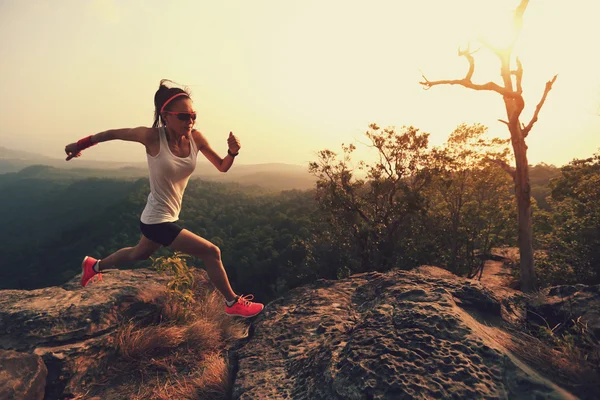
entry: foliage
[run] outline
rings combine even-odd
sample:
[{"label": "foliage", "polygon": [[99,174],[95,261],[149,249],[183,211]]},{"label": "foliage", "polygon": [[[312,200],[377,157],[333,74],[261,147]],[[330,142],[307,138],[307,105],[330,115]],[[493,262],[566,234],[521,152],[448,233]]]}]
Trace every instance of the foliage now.
[{"label": "foliage", "polygon": [[193,301],[193,293],[192,289],[194,285],[194,276],[187,264],[187,260],[192,257],[176,251],[173,255],[167,256],[163,256],[152,258],[152,266],[158,272],[169,276],[169,280],[167,283],[167,288],[170,294],[183,304],[184,307]]},{"label": "foliage", "polygon": [[544,274],[543,282],[549,284],[584,282],[590,284],[600,283],[600,153],[587,159],[575,160],[568,165],[561,168],[561,176],[551,181],[551,195],[549,202],[551,209],[540,223],[540,232],[546,234],[540,239],[547,253],[547,259],[541,266],[540,273]]},{"label": "foliage", "polygon": [[562,260],[554,256],[550,258],[546,252],[535,252],[535,258],[538,282],[540,287],[546,287],[558,285],[566,285],[578,283],[571,267]]},{"label": "foliage", "polygon": [[301,282],[305,282],[301,268],[306,251],[299,244],[307,241],[311,235],[313,222],[318,216],[312,192],[294,190],[271,194],[242,190],[238,187],[206,182],[195,181],[187,190],[180,222],[186,228],[206,238],[220,247],[224,265],[236,291],[240,293],[252,293],[261,300],[272,298]]},{"label": "foliage", "polygon": [[560,176],[561,171],[558,167],[544,163],[541,163],[536,165],[530,166],[529,171],[531,190],[531,196],[536,200],[537,208],[533,210],[534,219],[538,211],[537,209],[548,211],[550,207],[546,199],[551,194],[551,190],[549,184],[551,180]]},{"label": "foliage", "polygon": [[[189,181],[179,224],[220,246],[224,264],[233,286],[238,293],[253,293],[262,301],[268,301],[290,289],[320,278],[338,279],[360,271],[411,267],[423,264],[439,265],[460,274],[474,274],[481,258],[494,245],[513,244],[516,226],[514,215],[509,205],[512,186],[505,173],[487,160],[504,160],[503,141],[483,139],[485,128],[479,125],[460,125],[450,136],[447,143],[439,148],[428,149],[428,135],[413,127],[382,129],[372,124],[366,134],[370,147],[378,157],[375,162],[352,161],[356,156],[355,145],[343,146],[339,155],[329,150],[322,150],[309,168],[318,180],[315,190],[268,193],[259,188],[194,180]],[[80,272],[80,262],[86,254],[100,259],[121,248],[134,245],[140,240],[139,216],[145,204],[149,189],[147,180],[77,179],[48,177],[40,180],[30,169],[27,174],[0,174],[0,216],[4,223],[0,243],[3,259],[0,268],[0,288],[30,289],[63,284]],[[546,258],[538,258],[538,268],[542,284],[598,282],[599,254],[598,156],[587,160],[578,160],[560,170],[560,177],[552,179],[550,209],[535,211],[535,226],[539,247],[545,249]],[[541,165],[531,168],[539,173],[531,183],[544,186],[554,175],[554,167]],[[166,261],[173,255],[162,247],[153,257]],[[148,260],[119,268],[151,267],[152,261]]]},{"label": "foliage", "polygon": [[[116,351],[116,355],[87,377],[89,381],[99,383],[88,385],[92,393],[86,393],[86,398],[167,399],[226,399],[230,388],[230,369],[225,355],[232,344],[248,336],[248,324],[238,319],[234,319],[224,313],[222,296],[215,290],[205,273],[193,268],[184,271],[192,274],[194,284],[189,288],[191,301],[185,303],[177,296],[157,296],[156,302],[161,311],[155,320],[139,319],[127,320],[110,339]],[[180,259],[174,261],[178,270],[186,263]],[[110,385],[102,384],[110,381]]]},{"label": "foliage", "polygon": [[[63,284],[80,272],[80,262],[86,254],[100,259],[121,248],[136,245],[140,239],[139,216],[144,207],[149,189],[147,179],[132,182],[94,179],[69,182],[51,180],[38,182],[27,179],[6,182],[7,193],[0,200],[0,205],[18,209],[18,202],[24,203],[32,215],[41,215],[45,212],[52,225],[44,224],[24,213],[13,212],[9,217],[14,219],[12,236],[6,230],[3,244],[7,249],[0,264],[0,288],[29,289]],[[314,279],[314,275],[302,269],[308,254],[307,244],[313,230],[313,221],[320,218],[312,192],[294,190],[277,193],[267,192],[258,187],[248,187],[232,184],[214,183],[192,178],[187,188],[179,223],[185,228],[210,240],[221,248],[224,265],[236,291],[242,293],[251,293],[264,302],[291,288]],[[151,268],[151,259],[118,268]],[[36,190],[44,192],[47,202],[29,199]],[[172,251],[161,247],[153,257],[169,257]],[[54,206],[54,198],[64,203]],[[17,229],[24,234],[16,235]]]},{"label": "foliage", "polygon": [[579,394],[589,395],[595,398],[600,392],[596,381],[600,375],[600,338],[595,337],[587,322],[580,317],[572,318],[552,326],[542,317],[543,325],[533,324],[528,325],[529,332],[542,343],[552,349],[555,354],[549,354],[549,361],[550,365],[562,371],[561,378],[571,375],[568,383],[575,384],[575,388]]},{"label": "foliage", "polygon": [[505,161],[508,156],[507,140],[483,139],[486,128],[478,124],[470,126],[463,124],[456,128],[443,148],[428,149],[428,135],[412,127],[381,129],[373,124],[365,134],[378,155],[378,162],[369,165],[361,161],[354,166],[352,159],[355,145],[342,145],[343,155],[339,156],[330,150],[321,151],[317,162],[310,163],[310,171],[318,177],[316,198],[325,217],[315,235],[313,255],[322,262],[321,268],[330,278],[343,277],[350,273],[372,270],[386,270],[393,267],[409,268],[420,264],[431,263],[445,267],[458,274],[473,274],[480,266],[481,255],[489,253],[493,246],[513,241],[516,232],[510,220],[514,218],[512,194],[512,183],[507,174],[490,161]]},{"label": "foliage", "polygon": [[501,161],[506,163],[509,153],[508,140],[482,138],[487,129],[479,124],[471,125],[461,124],[450,136],[445,146],[434,153],[436,158],[436,174],[427,196],[431,204],[429,211],[435,223],[432,227],[438,240],[438,263],[456,274],[473,276],[481,268],[485,260],[482,256],[490,253],[492,248],[500,244],[508,244],[514,240],[514,200],[511,192],[512,182],[507,174],[493,162]]},{"label": "foliage", "polygon": [[[415,240],[422,229],[420,216],[424,211],[424,188],[430,180],[427,167],[429,160],[427,149],[429,135],[413,127],[403,127],[399,132],[392,128],[382,129],[373,123],[366,134],[371,146],[378,151],[379,161],[369,165],[361,160],[355,168],[352,164],[352,154],[356,148],[353,144],[342,145],[343,155],[339,158],[331,150],[323,150],[318,153],[318,161],[310,163],[308,170],[318,178],[316,196],[320,209],[324,212],[326,225],[317,234],[317,240],[330,246],[331,250],[328,260],[337,266],[329,273],[336,276],[375,269],[386,270],[396,266],[413,266],[421,261],[422,250],[420,241]],[[360,173],[366,177],[359,178]]]}]

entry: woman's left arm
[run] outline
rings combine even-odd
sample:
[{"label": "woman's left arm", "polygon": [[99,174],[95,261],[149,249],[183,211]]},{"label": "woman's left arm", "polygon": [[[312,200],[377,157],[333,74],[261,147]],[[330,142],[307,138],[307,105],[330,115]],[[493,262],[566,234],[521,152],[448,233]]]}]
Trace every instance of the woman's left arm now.
[{"label": "woman's left arm", "polygon": [[222,159],[211,147],[204,135],[196,130],[192,130],[192,136],[200,152],[221,172],[227,172],[230,168],[241,147],[239,140],[231,131],[227,140],[228,144],[228,154]]}]

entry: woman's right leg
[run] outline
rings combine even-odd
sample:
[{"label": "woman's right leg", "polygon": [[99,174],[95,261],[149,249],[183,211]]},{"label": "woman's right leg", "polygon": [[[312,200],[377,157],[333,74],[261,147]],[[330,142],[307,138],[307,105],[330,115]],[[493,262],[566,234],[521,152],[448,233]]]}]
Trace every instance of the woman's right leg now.
[{"label": "woman's right leg", "polygon": [[157,250],[162,246],[154,242],[142,235],[138,244],[134,247],[129,247],[123,248],[100,260],[98,267],[100,271],[112,267],[127,263],[130,263],[147,259]]},{"label": "woman's right leg", "polygon": [[226,313],[233,316],[252,317],[261,312],[265,308],[263,304],[250,301],[254,297],[251,295],[241,297],[236,295],[232,289],[221,259],[221,254],[219,248],[207,240],[185,229],[183,229],[169,246],[173,250],[182,252],[202,259],[204,263],[205,269],[211,281],[215,287],[224,297],[226,301]]},{"label": "woman's right leg", "polygon": [[174,250],[178,251],[200,258],[204,262],[206,271],[211,281],[219,292],[224,296],[227,301],[232,301],[236,299],[236,294],[232,289],[226,272],[221,261],[221,253],[219,248],[207,240],[185,229],[183,229],[174,240],[169,247]]}]

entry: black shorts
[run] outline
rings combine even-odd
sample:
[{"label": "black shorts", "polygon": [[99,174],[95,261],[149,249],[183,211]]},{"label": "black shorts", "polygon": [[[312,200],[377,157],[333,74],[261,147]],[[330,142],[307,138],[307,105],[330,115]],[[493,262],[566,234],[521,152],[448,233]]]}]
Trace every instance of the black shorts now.
[{"label": "black shorts", "polygon": [[183,229],[173,222],[167,222],[156,224],[145,224],[140,221],[140,229],[143,235],[150,240],[156,243],[160,244],[164,246],[169,246]]}]

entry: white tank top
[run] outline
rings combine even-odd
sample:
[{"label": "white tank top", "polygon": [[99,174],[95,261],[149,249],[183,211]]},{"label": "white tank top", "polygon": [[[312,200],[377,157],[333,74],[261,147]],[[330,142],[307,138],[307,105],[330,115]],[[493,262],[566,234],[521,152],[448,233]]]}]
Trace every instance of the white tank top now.
[{"label": "white tank top", "polygon": [[164,127],[158,127],[160,146],[158,154],[154,156],[147,154],[147,158],[149,170],[150,192],[148,196],[147,203],[141,215],[141,221],[145,224],[154,224],[166,222],[172,222],[178,220],[184,192],[190,177],[196,166],[197,148],[193,139],[190,135],[190,155],[184,158],[173,155],[169,148]]}]

